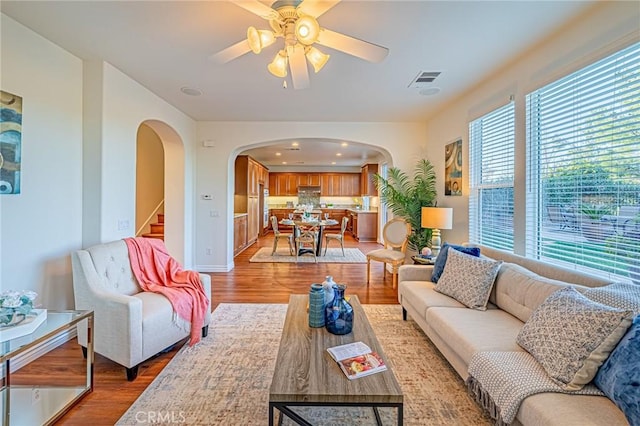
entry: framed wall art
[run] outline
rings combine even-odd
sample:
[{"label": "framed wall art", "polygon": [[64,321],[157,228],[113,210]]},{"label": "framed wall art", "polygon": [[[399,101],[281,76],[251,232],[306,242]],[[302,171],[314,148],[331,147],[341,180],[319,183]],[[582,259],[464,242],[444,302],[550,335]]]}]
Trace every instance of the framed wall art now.
[{"label": "framed wall art", "polygon": [[0,194],[20,194],[21,152],[22,102],[22,97],[4,91],[0,91]]},{"label": "framed wall art", "polygon": [[445,146],[445,195],[458,196],[462,196],[462,140],[459,139],[451,143],[450,143]]}]

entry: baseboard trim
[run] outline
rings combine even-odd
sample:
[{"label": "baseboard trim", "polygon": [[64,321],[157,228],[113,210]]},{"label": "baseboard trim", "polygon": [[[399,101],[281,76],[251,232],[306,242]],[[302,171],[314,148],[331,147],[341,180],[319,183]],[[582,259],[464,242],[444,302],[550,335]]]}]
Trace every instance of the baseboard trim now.
[{"label": "baseboard trim", "polygon": [[234,263],[232,261],[232,263],[225,265],[221,266],[209,265],[196,265],[194,269],[199,272],[227,272],[231,271],[234,267]]}]

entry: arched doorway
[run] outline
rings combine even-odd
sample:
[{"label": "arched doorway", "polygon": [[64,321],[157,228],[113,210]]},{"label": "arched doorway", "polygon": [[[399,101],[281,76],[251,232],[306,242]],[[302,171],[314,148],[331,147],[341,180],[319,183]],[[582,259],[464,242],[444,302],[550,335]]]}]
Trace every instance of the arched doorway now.
[{"label": "arched doorway", "polygon": [[[148,225],[159,220],[157,214],[164,214],[163,238],[168,251],[179,261],[184,264],[187,249],[185,245],[185,157],[183,141],[174,129],[165,123],[157,120],[147,120],[140,124],[137,135],[136,184],[136,234],[151,231]],[[142,191],[149,191],[148,195]]]}]

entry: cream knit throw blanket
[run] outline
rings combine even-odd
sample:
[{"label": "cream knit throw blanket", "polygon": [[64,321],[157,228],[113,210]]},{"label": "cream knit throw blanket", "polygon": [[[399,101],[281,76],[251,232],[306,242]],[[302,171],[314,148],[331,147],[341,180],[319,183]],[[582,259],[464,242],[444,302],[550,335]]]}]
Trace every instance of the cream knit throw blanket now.
[{"label": "cream knit throw blanket", "polygon": [[551,392],[571,394],[594,395],[600,396],[605,395],[593,385],[588,385],[578,391],[565,391],[550,378],[542,366],[527,352],[478,352],[473,355],[468,368],[469,376],[466,381],[469,390],[474,398],[489,414],[496,421],[496,425],[510,425],[515,419],[522,401],[529,396],[540,393]]}]

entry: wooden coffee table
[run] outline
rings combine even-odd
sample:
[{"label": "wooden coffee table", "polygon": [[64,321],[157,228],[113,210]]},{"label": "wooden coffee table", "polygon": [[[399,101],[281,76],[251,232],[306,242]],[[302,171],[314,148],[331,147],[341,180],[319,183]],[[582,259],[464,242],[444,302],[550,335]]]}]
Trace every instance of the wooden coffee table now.
[{"label": "wooden coffee table", "polygon": [[[312,328],[308,326],[308,295],[291,295],[281,339],[274,373],[269,395],[269,425],[274,425],[274,407],[300,425],[312,425],[289,408],[295,406],[349,406],[372,407],[378,425],[382,425],[378,411],[378,407],[396,407],[398,425],[403,424],[403,394],[390,365],[356,296],[351,296],[350,302],[354,310],[354,325],[352,333],[340,336],[331,334],[324,328]],[[386,371],[353,380],[349,380],[328,353],[326,348],[361,341],[380,354],[387,365]],[[283,420],[280,414],[279,423]]]}]

